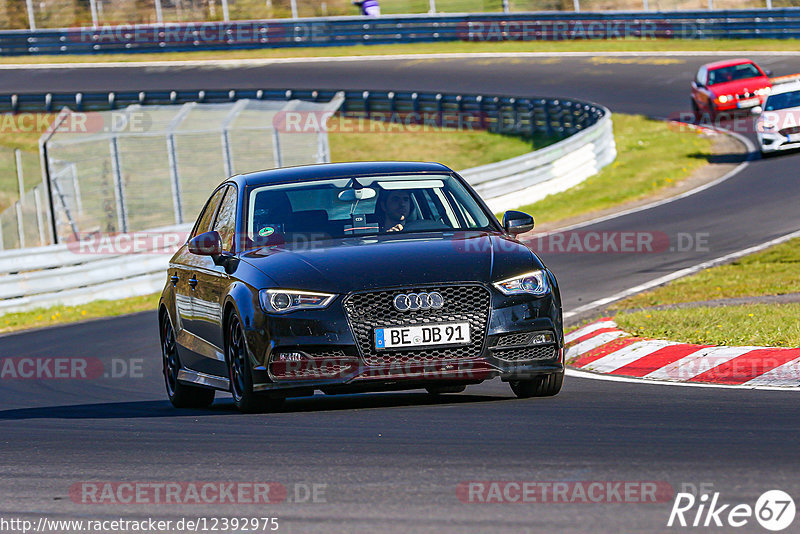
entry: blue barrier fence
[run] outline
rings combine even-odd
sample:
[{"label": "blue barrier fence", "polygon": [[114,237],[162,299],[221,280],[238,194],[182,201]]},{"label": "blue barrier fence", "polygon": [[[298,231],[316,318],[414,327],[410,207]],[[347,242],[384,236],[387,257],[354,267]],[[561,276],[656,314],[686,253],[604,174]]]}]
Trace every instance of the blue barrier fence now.
[{"label": "blue barrier fence", "polygon": [[0,31],[0,55],[76,54],[248,49],[311,46],[331,46],[425,42],[472,41],[514,41],[638,38],[642,39],[665,38],[697,39],[714,38],[738,39],[759,38],[784,39],[800,37],[800,8],[749,10],[662,12],[553,12],[450,15],[408,15],[368,19],[357,17],[319,18],[284,20],[110,26],[49,30]]}]

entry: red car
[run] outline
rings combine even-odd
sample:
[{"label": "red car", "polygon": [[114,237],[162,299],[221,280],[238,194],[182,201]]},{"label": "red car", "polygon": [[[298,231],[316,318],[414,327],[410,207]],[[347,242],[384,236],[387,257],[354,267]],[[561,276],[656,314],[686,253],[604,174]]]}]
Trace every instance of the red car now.
[{"label": "red car", "polygon": [[698,118],[705,112],[713,119],[721,112],[735,112],[739,110],[748,110],[756,106],[762,106],[770,92],[772,85],[770,78],[771,72],[763,70],[751,60],[745,59],[734,59],[711,63],[701,66],[692,84],[692,107],[695,114]]}]

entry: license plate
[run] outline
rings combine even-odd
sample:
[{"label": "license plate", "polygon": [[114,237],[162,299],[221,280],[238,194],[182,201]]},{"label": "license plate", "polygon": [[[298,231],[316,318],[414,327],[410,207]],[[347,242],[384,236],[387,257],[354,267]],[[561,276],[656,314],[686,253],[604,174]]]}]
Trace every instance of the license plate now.
[{"label": "license plate", "polygon": [[759,104],[760,102],[761,101],[757,98],[752,98],[754,99],[749,99],[741,100],[737,103],[739,108],[744,108],[753,107]]},{"label": "license plate", "polygon": [[404,347],[414,348],[441,345],[465,345],[470,343],[470,335],[469,322],[462,323],[432,324],[375,328],[375,346],[376,350]]}]

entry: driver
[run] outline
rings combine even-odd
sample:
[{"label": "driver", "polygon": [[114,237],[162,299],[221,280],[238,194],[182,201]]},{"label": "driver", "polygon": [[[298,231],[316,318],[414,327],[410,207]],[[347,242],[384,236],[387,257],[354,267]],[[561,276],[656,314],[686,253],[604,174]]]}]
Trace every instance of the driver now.
[{"label": "driver", "polygon": [[391,190],[380,198],[378,202],[379,214],[381,217],[379,221],[381,231],[390,232],[397,232],[402,231],[412,210],[412,205],[411,192],[404,190]]}]

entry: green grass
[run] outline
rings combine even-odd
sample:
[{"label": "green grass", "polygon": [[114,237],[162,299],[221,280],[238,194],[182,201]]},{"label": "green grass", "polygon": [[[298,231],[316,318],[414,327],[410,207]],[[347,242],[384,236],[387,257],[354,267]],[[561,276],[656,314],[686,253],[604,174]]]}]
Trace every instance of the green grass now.
[{"label": "green grass", "polygon": [[345,161],[400,160],[436,161],[458,170],[496,162],[518,156],[544,146],[553,141],[545,138],[537,138],[533,141],[516,136],[496,134],[485,131],[469,131],[444,128],[434,131],[419,133],[404,132],[390,133],[379,123],[365,121],[367,129],[372,123],[378,126],[375,132],[352,133],[334,132],[329,133],[329,141],[332,161],[337,162]]},{"label": "green grass", "polygon": [[[655,52],[678,51],[797,51],[799,42],[795,39],[779,40],[759,39],[735,40],[619,39],[614,40],[529,41],[483,42],[460,41],[452,42],[381,45],[365,45],[330,47],[270,48],[247,50],[124,54],[13,56],[0,58],[0,64],[115,62],[203,60],[276,58],[359,56],[368,56],[392,54],[475,53],[556,52]],[[619,59],[649,63],[656,61],[676,61],[670,58],[619,58]]]},{"label": "green grass", "polygon": [[0,333],[9,332],[32,328],[53,326],[61,324],[72,323],[91,319],[116,316],[138,312],[156,310],[160,294],[142,296],[110,301],[96,301],[77,306],[56,306],[23,312],[11,313],[0,316]]},{"label": "green grass", "polygon": [[681,342],[712,345],[800,347],[800,323],[797,319],[800,314],[800,303],[772,305],[762,304],[724,307],[708,307],[651,311],[627,312],[618,314],[615,320],[622,329],[630,333],[643,336]]},{"label": "green grass", "polygon": [[577,186],[564,192],[549,196],[531,205],[523,206],[520,210],[533,214],[538,222],[555,221],[612,207],[646,197],[689,176],[692,171],[706,164],[707,159],[712,153],[712,140],[693,131],[677,131],[664,122],[647,119],[642,116],[616,114],[612,117],[618,155],[615,161]]},{"label": "green grass", "polygon": [[715,345],[743,345],[800,347],[800,304],[757,304],[715,307],[697,307],[684,309],[640,310],[645,307],[728,298],[773,295],[800,292],[800,237],[743,258],[732,263],[712,268],[692,276],[677,280],[665,286],[623,300],[613,305],[611,310],[620,310],[615,319],[624,330],[639,335],[676,341]]},{"label": "green grass", "polygon": [[669,284],[615,303],[611,308],[617,310],[632,309],[685,302],[697,302],[716,299],[770,295],[800,292],[800,238],[798,238],[745,257],[731,263],[705,270],[697,274],[674,281]]}]

